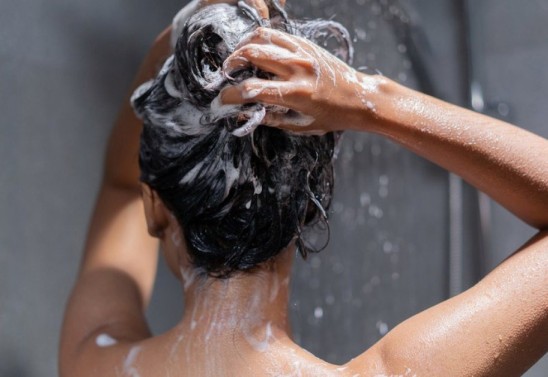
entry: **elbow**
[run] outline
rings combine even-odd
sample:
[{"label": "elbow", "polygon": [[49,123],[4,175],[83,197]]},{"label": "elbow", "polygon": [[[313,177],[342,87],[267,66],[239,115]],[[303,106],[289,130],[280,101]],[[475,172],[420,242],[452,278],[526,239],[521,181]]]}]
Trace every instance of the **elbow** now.
[{"label": "elbow", "polygon": [[[538,216],[537,218],[533,218],[526,220],[526,223],[532,227],[538,230],[539,232],[544,233],[548,232],[548,218],[545,217],[547,216]],[[548,214],[548,209],[547,212]]]}]

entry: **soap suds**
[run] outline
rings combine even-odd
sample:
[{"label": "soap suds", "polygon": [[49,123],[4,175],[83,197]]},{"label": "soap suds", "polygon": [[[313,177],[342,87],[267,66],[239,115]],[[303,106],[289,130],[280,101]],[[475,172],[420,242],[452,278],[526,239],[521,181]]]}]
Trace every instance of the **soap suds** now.
[{"label": "soap suds", "polygon": [[96,345],[99,347],[103,348],[110,347],[117,344],[119,342],[113,338],[109,335],[104,333],[97,336],[96,341]]},{"label": "soap suds", "polygon": [[261,341],[250,334],[245,334],[245,338],[248,343],[256,350],[260,352],[264,352],[267,351],[270,345],[274,338],[272,331],[271,322],[266,325],[264,338]]},{"label": "soap suds", "polygon": [[129,377],[140,377],[140,375],[137,368],[135,367],[135,363],[138,356],[141,351],[142,350],[140,346],[135,346],[130,349],[130,350],[124,362],[123,366],[124,374]]}]

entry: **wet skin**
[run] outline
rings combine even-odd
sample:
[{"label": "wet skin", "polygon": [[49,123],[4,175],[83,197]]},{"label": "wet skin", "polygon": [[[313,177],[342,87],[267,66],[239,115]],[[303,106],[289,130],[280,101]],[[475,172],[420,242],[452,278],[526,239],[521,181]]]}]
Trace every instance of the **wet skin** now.
[{"label": "wet skin", "polygon": [[[293,245],[258,270],[225,280],[208,279],[189,265],[181,228],[153,190],[138,183],[139,123],[128,104],[124,106],[112,133],[106,157],[105,174],[90,227],[82,267],[66,311],[61,342],[60,359],[61,376],[387,376],[519,376],[548,350],[548,141],[509,124],[465,110],[408,89],[385,78],[361,74],[305,40],[268,29],[258,29],[224,64],[226,74],[248,63],[277,75],[277,81],[250,80],[222,91],[219,101],[226,104],[260,102],[287,107],[297,112],[291,117],[267,113],[262,123],[299,132],[323,133],[341,124],[352,130],[381,134],[460,176],[486,193],[540,232],[474,287],[401,323],[372,347],[343,366],[332,365],[313,356],[292,342],[287,318],[288,288],[294,249]],[[167,333],[152,338],[144,317],[155,277],[158,241],[173,272],[180,278],[185,300],[185,312],[179,324]],[[136,78],[135,86],[152,77],[169,52],[169,32],[160,35]],[[264,13],[258,0],[249,2]]]}]

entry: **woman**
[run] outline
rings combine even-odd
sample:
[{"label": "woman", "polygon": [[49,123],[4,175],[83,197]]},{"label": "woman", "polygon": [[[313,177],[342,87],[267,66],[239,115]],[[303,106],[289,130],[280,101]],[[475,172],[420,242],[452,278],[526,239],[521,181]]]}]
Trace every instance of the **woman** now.
[{"label": "woman", "polygon": [[[381,134],[466,179],[540,232],[474,287],[403,322],[372,347],[343,366],[332,365],[313,356],[292,342],[287,317],[289,275],[298,236],[262,263],[223,268],[224,263],[196,265],[197,244],[190,244],[183,215],[175,214],[168,199],[148,184],[140,185],[136,156],[139,150],[139,123],[128,104],[122,111],[111,136],[105,166],[105,175],[91,224],[82,268],[67,308],[61,344],[61,376],[263,376],[518,376],[546,353],[548,326],[548,141],[511,125],[445,103],[401,86],[385,78],[361,74],[306,39],[268,28],[258,28],[223,62],[222,71],[229,78],[249,69],[266,73],[236,80],[214,100],[221,108],[262,105],[266,110],[245,114],[238,125],[247,124],[259,112],[261,116],[260,124],[299,133],[328,134],[346,129]],[[152,338],[143,314],[150,297],[155,274],[158,240],[172,269],[181,279],[185,297],[185,312],[179,324],[167,333]],[[169,54],[169,32],[159,37],[136,79],[137,84],[154,77],[163,59]],[[270,9],[261,1],[246,1],[265,19]]]}]

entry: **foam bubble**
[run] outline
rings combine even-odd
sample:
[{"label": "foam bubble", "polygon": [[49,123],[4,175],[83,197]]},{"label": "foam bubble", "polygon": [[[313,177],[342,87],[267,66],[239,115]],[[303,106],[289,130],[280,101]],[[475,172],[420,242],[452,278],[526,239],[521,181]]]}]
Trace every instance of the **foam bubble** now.
[{"label": "foam bubble", "polygon": [[99,347],[103,348],[110,347],[117,344],[119,342],[113,338],[109,335],[105,333],[104,333],[97,336],[96,341],[96,345]]}]

